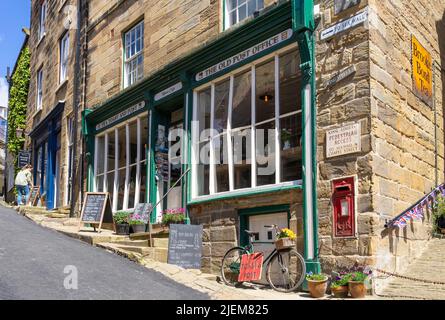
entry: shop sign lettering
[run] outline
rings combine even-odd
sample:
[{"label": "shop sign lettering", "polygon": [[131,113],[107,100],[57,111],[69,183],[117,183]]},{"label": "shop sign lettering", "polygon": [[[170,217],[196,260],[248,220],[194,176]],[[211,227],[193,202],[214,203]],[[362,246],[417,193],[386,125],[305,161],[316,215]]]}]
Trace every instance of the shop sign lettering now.
[{"label": "shop sign lettering", "polygon": [[136,104],[115,115],[104,121],[96,125],[96,130],[99,130],[105,127],[112,125],[112,124],[117,122],[124,118],[137,112],[145,107],[145,101],[143,101]]},{"label": "shop sign lettering", "polygon": [[183,87],[181,82],[179,82],[174,85],[158,93],[154,96],[154,100],[157,101],[158,101],[182,89],[182,87]]},{"label": "shop sign lettering", "polygon": [[368,20],[368,9],[366,8],[365,10],[354,16],[348,19],[328,28],[322,31],[320,35],[320,39],[323,40],[330,38],[336,35],[337,34],[350,29],[358,25],[363,23]]},{"label": "shop sign lettering", "polygon": [[239,53],[204,70],[198,73],[197,73],[195,77],[196,81],[200,81],[211,76],[228,68],[236,65],[247,59],[252,57],[283,42],[291,37],[293,32],[292,29],[288,29],[250,48]]},{"label": "shop sign lettering", "polygon": [[355,124],[349,125],[327,131],[326,136],[326,157],[329,158],[352,153],[361,152],[361,126],[359,122]]},{"label": "shop sign lettering", "polygon": [[413,34],[412,39],[412,67],[413,89],[415,94],[423,101],[428,105],[432,107],[432,73],[433,75],[432,66],[432,59],[431,55],[419,42]]}]

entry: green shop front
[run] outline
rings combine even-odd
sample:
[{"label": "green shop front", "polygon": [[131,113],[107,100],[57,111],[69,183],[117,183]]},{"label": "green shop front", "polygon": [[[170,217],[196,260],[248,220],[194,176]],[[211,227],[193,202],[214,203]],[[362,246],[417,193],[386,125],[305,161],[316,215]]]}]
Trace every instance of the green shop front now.
[{"label": "green shop front", "polygon": [[88,185],[90,191],[110,192],[113,211],[131,209],[138,203],[149,202],[156,206],[151,217],[152,223],[160,223],[164,211],[185,208],[188,223],[204,225],[202,267],[208,272],[218,273],[222,256],[230,247],[247,242],[244,229],[255,231],[257,245],[267,251],[273,247],[273,235],[263,225],[275,224],[293,229],[297,234],[297,248],[305,257],[308,270],[318,271],[316,191],[315,184],[315,88],[313,52],[313,1],[293,1],[282,3],[235,29],[226,31],[217,39],[186,56],[166,66],[160,71],[84,114],[84,127],[88,148]]}]

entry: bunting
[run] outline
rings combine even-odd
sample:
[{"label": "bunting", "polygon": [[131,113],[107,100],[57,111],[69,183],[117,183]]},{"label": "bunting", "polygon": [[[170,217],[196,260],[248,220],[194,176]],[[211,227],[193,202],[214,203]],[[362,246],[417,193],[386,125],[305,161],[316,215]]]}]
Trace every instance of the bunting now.
[{"label": "bunting", "polygon": [[439,197],[445,197],[445,184],[441,184],[431,191],[430,193],[426,195],[413,206],[391,221],[389,225],[395,226],[396,227],[401,228],[405,227],[410,220],[422,220],[424,216],[424,208],[427,207],[429,211],[436,207]]}]

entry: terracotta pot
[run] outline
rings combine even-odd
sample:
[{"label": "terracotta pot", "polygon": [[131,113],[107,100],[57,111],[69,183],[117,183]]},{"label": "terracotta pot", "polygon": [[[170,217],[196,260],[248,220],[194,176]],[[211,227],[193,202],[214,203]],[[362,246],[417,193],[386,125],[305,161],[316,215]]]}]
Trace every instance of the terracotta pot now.
[{"label": "terracotta pot", "polygon": [[345,286],[331,287],[331,290],[334,297],[339,298],[347,298],[349,293],[349,286],[347,285]]},{"label": "terracotta pot", "polygon": [[326,292],[328,283],[328,278],[327,278],[324,280],[319,281],[313,280],[307,280],[308,284],[308,288],[311,296],[314,298],[320,298],[324,296]]},{"label": "terracotta pot", "polygon": [[353,281],[349,281],[348,283],[349,287],[349,291],[352,297],[355,298],[364,298],[366,294],[367,290],[365,284],[362,282]]}]

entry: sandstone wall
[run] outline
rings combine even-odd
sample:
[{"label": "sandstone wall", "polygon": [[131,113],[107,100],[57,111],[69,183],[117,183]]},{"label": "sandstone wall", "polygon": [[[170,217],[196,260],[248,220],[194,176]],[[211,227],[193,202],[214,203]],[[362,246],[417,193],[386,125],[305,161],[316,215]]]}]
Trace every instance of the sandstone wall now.
[{"label": "sandstone wall", "polygon": [[[176,59],[189,53],[194,49],[216,38],[223,29],[222,0],[192,0],[176,1],[162,0],[158,1],[150,0],[128,0],[123,2],[116,0],[111,1],[97,0],[91,0],[89,10],[90,22],[88,62],[88,78],[87,105],[92,107],[120,92],[123,87],[123,39],[123,34],[133,25],[143,19],[144,23],[144,78],[149,76]],[[265,7],[275,3],[271,0],[265,0]],[[108,15],[104,15],[107,10],[111,11]]]},{"label": "sandstone wall", "polygon": [[[426,194],[436,185],[436,173],[438,185],[444,181],[444,137],[443,114],[443,72],[439,66],[443,63],[445,55],[443,40],[445,35],[444,15],[445,3],[439,0],[380,1],[372,0],[370,4],[373,10],[370,20],[371,96],[371,120],[373,133],[372,164],[374,173],[372,179],[373,208],[380,218],[379,228],[383,226],[385,218],[395,217]],[[403,272],[412,259],[420,255],[430,235],[430,215],[426,215],[424,221],[412,223],[403,229],[382,230],[379,234],[379,244],[378,265],[383,268]],[[433,94],[436,112],[413,93],[411,58],[411,38],[413,34],[432,55],[434,74],[433,80],[435,84]]]}]

